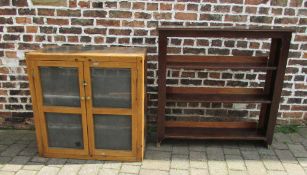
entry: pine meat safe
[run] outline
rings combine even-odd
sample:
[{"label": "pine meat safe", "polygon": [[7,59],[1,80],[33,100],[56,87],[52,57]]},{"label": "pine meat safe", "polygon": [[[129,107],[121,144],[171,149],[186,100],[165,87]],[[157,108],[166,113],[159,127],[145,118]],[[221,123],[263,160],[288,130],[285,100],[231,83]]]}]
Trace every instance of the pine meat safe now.
[{"label": "pine meat safe", "polygon": [[146,87],[145,83],[146,73],[146,49],[138,48],[123,48],[119,47],[107,48],[97,46],[85,47],[73,46],[51,48],[27,53],[26,57],[33,107],[37,139],[39,155],[47,157],[76,158],[87,159],[116,160],[139,161],[143,160],[144,150],[145,101]]}]

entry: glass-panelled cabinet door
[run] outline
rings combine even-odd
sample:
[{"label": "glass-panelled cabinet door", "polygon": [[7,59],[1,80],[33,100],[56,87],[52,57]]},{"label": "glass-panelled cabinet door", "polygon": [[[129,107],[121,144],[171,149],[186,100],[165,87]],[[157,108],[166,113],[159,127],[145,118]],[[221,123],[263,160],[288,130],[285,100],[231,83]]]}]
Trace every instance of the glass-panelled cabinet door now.
[{"label": "glass-panelled cabinet door", "polygon": [[88,112],[89,138],[91,149],[93,155],[106,155],[131,156],[136,153],[136,141],[135,137],[136,129],[136,107],[135,109],[136,101],[136,63],[120,62],[105,62],[101,61],[99,62],[91,61],[85,65],[85,72],[86,80],[89,85],[86,88]]},{"label": "glass-panelled cabinet door", "polygon": [[87,127],[86,120],[85,97],[83,82],[83,64],[79,62],[51,61],[39,61],[35,63],[34,70],[34,79],[38,105],[38,111],[41,115],[39,120],[42,127],[42,136],[44,148],[47,153],[62,153],[62,152],[75,154],[86,155],[88,154]]}]

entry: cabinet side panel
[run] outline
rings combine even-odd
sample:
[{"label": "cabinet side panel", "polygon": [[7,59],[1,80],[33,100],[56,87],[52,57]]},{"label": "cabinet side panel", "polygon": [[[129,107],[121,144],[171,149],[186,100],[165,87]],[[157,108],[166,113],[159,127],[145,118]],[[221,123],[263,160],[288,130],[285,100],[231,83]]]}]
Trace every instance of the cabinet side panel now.
[{"label": "cabinet side panel", "polygon": [[34,62],[32,61],[30,61],[30,56],[26,56],[27,72],[29,82],[30,92],[31,94],[32,108],[34,116],[34,120],[36,136],[37,146],[39,155],[42,156],[43,154],[43,145],[41,131],[40,123],[39,119],[39,115],[37,107],[36,95],[35,86],[33,79],[34,77],[33,70],[33,66]]},{"label": "cabinet side panel", "polygon": [[146,99],[145,94],[146,96],[145,81],[146,76],[145,71],[145,63],[146,65],[145,58],[145,54],[144,57],[139,57],[141,58],[137,59],[137,79],[138,85],[137,90],[138,108],[138,137],[137,135],[138,140],[138,142],[137,140],[138,146],[137,159],[139,160],[143,160],[144,155],[145,143],[145,109]]}]

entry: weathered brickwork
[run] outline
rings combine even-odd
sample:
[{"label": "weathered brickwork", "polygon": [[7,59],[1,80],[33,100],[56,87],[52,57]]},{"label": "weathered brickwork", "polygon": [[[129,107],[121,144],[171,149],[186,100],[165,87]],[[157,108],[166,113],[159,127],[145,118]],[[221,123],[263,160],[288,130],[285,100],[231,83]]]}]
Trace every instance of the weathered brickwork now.
[{"label": "weathered brickwork", "polygon": [[[296,27],[297,31],[293,36],[280,107],[279,123],[306,123],[307,119],[307,29],[307,0],[202,0],[128,1],[70,0],[62,6],[51,6],[35,5],[29,0],[0,0],[0,119],[0,123],[11,121],[22,123],[32,117],[31,103],[25,65],[24,54],[27,51],[55,45],[92,45],[148,47],[148,94],[149,98],[148,113],[149,122],[155,122],[157,99],[157,32],[154,28],[158,25],[213,26],[242,26],[246,25],[265,26]],[[175,54],[240,55],[267,55],[270,44],[270,40],[262,40],[207,38],[169,38],[169,52]],[[242,70],[235,71],[227,70],[180,70],[168,70],[168,85],[177,86],[198,86],[263,87],[263,82],[266,73],[253,70],[246,72]],[[192,102],[188,103],[174,102],[167,102],[167,118],[172,118],[176,115],[180,119],[196,120],[211,119],[239,117],[237,116],[256,118],[260,108],[259,104],[240,104],[202,103]]]}]

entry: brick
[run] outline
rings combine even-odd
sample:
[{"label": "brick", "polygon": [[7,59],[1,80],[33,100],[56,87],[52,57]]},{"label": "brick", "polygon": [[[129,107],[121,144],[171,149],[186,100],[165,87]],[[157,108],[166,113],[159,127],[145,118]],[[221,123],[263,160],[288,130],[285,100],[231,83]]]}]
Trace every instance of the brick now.
[{"label": "brick", "polygon": [[238,22],[246,22],[247,20],[247,16],[243,15],[226,15],[225,17],[225,21]]},{"label": "brick", "polygon": [[16,17],[16,23],[19,24],[31,24],[32,23],[32,19],[27,17]]},{"label": "brick", "polygon": [[215,21],[221,21],[222,19],[222,15],[216,14],[201,14],[200,16],[200,20],[204,20]]},{"label": "brick", "polygon": [[273,18],[272,17],[262,16],[251,16],[250,19],[251,22],[260,23],[272,23]]},{"label": "brick", "polygon": [[242,4],[243,2],[243,0],[220,0],[220,3],[229,3],[238,4]]},{"label": "brick", "polygon": [[67,6],[67,0],[44,0],[46,1],[38,0],[32,0],[33,5],[39,5],[54,6]]},{"label": "brick", "polygon": [[81,8],[90,8],[90,2],[84,1],[79,1],[78,6]]},{"label": "brick", "polygon": [[177,12],[175,15],[175,19],[182,20],[196,20],[197,18],[197,14],[195,13],[189,13]]},{"label": "brick", "polygon": [[85,30],[84,28],[84,33],[89,34],[98,34],[105,35],[106,34],[106,30],[108,29],[105,28],[86,28]]},{"label": "brick", "polygon": [[87,10],[83,11],[83,16],[86,17],[92,17],[97,18],[95,17],[100,18],[105,18],[107,14],[107,12],[102,10]]},{"label": "brick", "polygon": [[28,6],[28,4],[27,0],[13,0],[12,3],[14,6],[21,7]]},{"label": "brick", "polygon": [[80,17],[81,15],[81,11],[79,10],[75,10],[65,9],[67,10],[58,9],[56,12],[58,16],[73,17]]},{"label": "brick", "polygon": [[246,0],[245,3],[245,4],[254,5],[265,4],[269,1],[267,0]]},{"label": "brick", "polygon": [[55,10],[53,9],[38,9],[38,15],[45,16],[54,16],[55,14]]},{"label": "brick", "polygon": [[10,1],[2,0],[4,1],[0,1],[0,6],[9,6],[10,5]]},{"label": "brick", "polygon": [[47,18],[47,23],[51,25],[60,25],[60,26],[64,25],[68,25],[69,24],[69,20],[67,19],[52,18]]},{"label": "brick", "polygon": [[154,19],[159,20],[163,19],[164,20],[170,20],[172,17],[172,13],[162,13],[164,12],[156,13],[156,11],[153,15]]},{"label": "brick", "polygon": [[132,6],[132,9],[144,10],[145,8],[145,3],[141,2],[134,2]]},{"label": "brick", "polygon": [[110,8],[115,8],[116,9],[117,8],[117,4],[119,3],[116,2],[105,2],[105,7]]},{"label": "brick", "polygon": [[303,0],[290,0],[290,7],[302,7],[303,3]]},{"label": "brick", "polygon": [[298,18],[288,18],[282,17],[284,18],[275,18],[274,23],[277,24],[296,24],[298,22]]},{"label": "brick", "polygon": [[109,27],[110,26],[120,26],[120,21],[118,20],[112,20],[100,19],[102,20],[98,19],[97,19],[96,23],[98,24],[96,25],[107,26]]},{"label": "brick", "polygon": [[[167,11],[172,10],[172,4],[168,3],[160,3],[160,10],[164,11],[165,9]],[[176,5],[175,9],[180,10],[184,10],[185,6],[184,4],[176,4]],[[180,8],[177,7],[180,6]]]},{"label": "brick", "polygon": [[16,15],[17,13],[16,9],[14,8],[9,8],[11,9],[7,8],[5,9],[1,9],[0,12],[0,16],[11,15]]},{"label": "brick", "polygon": [[59,30],[60,33],[69,34],[81,34],[82,33],[82,29],[78,27],[73,27],[67,28],[61,27]]},{"label": "brick", "polygon": [[73,18],[72,20],[71,18],[71,24],[74,25],[88,26],[92,26],[94,22],[94,20],[92,19]]},{"label": "brick", "polygon": [[287,0],[272,0],[271,3],[271,5],[276,6],[286,6],[287,4]]},{"label": "brick", "polygon": [[112,18],[131,18],[132,16],[132,12],[128,11],[119,11],[115,10],[117,11],[109,11],[109,17]]},{"label": "brick", "polygon": [[110,35],[129,35],[133,32],[129,29],[110,29],[109,32]]},{"label": "brick", "polygon": [[138,12],[134,13],[135,18],[144,19],[149,19],[153,16],[149,13],[141,12]]},{"label": "brick", "polygon": [[10,26],[8,27],[7,28],[7,32],[12,33],[23,33],[25,30],[23,26]]}]

